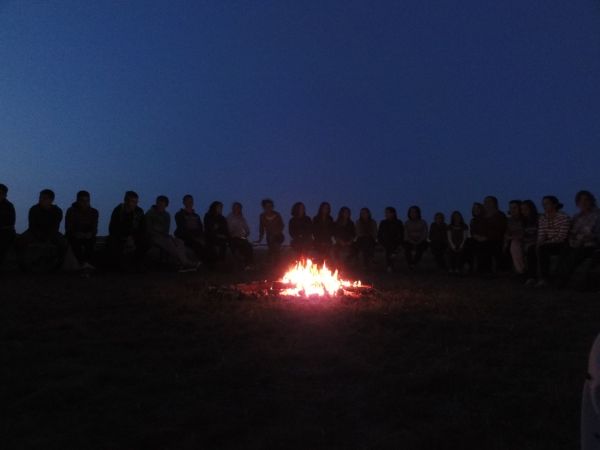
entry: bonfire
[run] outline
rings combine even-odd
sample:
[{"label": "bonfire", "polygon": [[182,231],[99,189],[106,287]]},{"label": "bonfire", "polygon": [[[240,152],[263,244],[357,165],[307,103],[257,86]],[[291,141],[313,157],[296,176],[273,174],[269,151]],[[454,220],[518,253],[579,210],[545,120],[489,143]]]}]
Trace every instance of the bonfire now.
[{"label": "bonfire", "polygon": [[356,289],[363,287],[361,281],[349,281],[340,278],[338,270],[332,271],[327,267],[325,263],[320,267],[309,259],[305,261],[296,262],[294,266],[285,273],[280,281],[284,286],[288,286],[281,291],[279,295],[300,297],[325,296],[334,296],[349,290],[353,288]]}]

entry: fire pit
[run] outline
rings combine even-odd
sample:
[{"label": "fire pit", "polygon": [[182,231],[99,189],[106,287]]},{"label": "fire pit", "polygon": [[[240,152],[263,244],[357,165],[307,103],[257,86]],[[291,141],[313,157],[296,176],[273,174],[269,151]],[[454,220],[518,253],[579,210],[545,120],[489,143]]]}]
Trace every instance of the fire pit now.
[{"label": "fire pit", "polygon": [[339,296],[358,297],[371,290],[371,286],[364,284],[360,281],[351,281],[341,278],[337,269],[332,271],[325,263],[321,266],[309,259],[296,262],[278,281],[264,281],[232,285],[232,288],[243,294],[250,295],[274,295],[286,297],[307,298],[330,298]]}]

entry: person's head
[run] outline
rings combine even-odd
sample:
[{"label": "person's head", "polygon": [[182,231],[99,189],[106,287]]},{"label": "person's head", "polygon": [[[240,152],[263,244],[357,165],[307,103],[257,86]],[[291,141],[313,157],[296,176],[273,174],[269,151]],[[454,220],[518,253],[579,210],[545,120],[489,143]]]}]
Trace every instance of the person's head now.
[{"label": "person's head", "polygon": [[223,208],[223,204],[219,201],[215,201],[210,204],[208,213],[211,215],[216,216],[222,215]]},{"label": "person's head", "polygon": [[495,213],[498,211],[499,207],[498,199],[494,196],[486,196],[484,200],[484,208],[486,213],[489,214]]},{"label": "person's head", "polygon": [[552,195],[548,195],[543,197],[542,203],[545,213],[553,214],[559,211],[563,208],[563,204],[559,201],[557,197]]},{"label": "person's head", "polygon": [[434,222],[437,224],[444,224],[445,222],[445,216],[443,213],[439,212],[436,212],[434,216]]},{"label": "person's head", "polygon": [[187,194],[183,197],[182,201],[184,208],[188,210],[193,210],[194,206],[194,199],[192,195],[188,194]]},{"label": "person's head", "polygon": [[76,202],[79,208],[84,209],[86,209],[90,207],[90,205],[91,201],[89,192],[82,190],[77,193],[76,198]]},{"label": "person's head", "polygon": [[274,209],[274,203],[272,199],[266,198],[261,201],[261,205],[263,209],[266,213],[269,213],[273,211]]},{"label": "person's head", "polygon": [[159,195],[156,199],[155,208],[160,212],[164,212],[167,208],[169,204],[169,200],[167,196],[163,195]]},{"label": "person's head", "polygon": [[397,220],[397,213],[395,208],[393,207],[386,207],[385,210],[385,216],[386,220]]},{"label": "person's head", "polygon": [[292,207],[291,212],[291,216],[295,218],[302,217],[305,215],[305,205],[301,202],[296,202]]},{"label": "person's head", "polygon": [[465,224],[463,216],[460,211],[456,211],[458,210],[452,212],[451,217],[451,222],[453,226],[462,226]]},{"label": "person's head", "polygon": [[2,184],[0,184],[0,201],[2,201],[6,200],[8,192],[8,188],[6,185]]},{"label": "person's head", "polygon": [[372,218],[371,213],[369,208],[364,207],[360,209],[360,214],[359,216],[360,220],[366,222],[371,220]]},{"label": "person's head", "polygon": [[520,215],[520,209],[522,202],[521,200],[511,200],[509,203],[509,213],[512,218],[518,218]]},{"label": "person's head", "polygon": [[49,189],[45,189],[40,192],[39,197],[39,205],[43,208],[49,208],[53,204],[55,197],[55,195],[53,191]]},{"label": "person's head", "polygon": [[408,219],[411,220],[420,220],[422,216],[421,210],[419,206],[414,205],[410,207],[409,208],[407,214]]},{"label": "person's head", "polygon": [[322,202],[319,207],[318,214],[318,216],[325,218],[331,215],[331,208],[330,203],[326,202]]},{"label": "person's head", "polygon": [[341,207],[338,213],[338,221],[345,221],[350,220],[351,216],[351,211],[348,207],[344,206],[342,207]]},{"label": "person's head", "polygon": [[237,216],[241,216],[243,208],[241,203],[239,202],[234,202],[232,205],[232,213]]},{"label": "person's head", "polygon": [[482,216],[484,211],[484,205],[478,202],[474,202],[472,206],[472,217],[476,218]]},{"label": "person's head", "polygon": [[575,201],[576,205],[581,211],[581,212],[586,213],[591,211],[597,207],[596,197],[590,191],[582,190],[577,193],[575,197]]},{"label": "person's head", "polygon": [[131,211],[135,209],[138,205],[139,199],[139,197],[137,193],[133,191],[127,191],[125,194],[123,204],[126,209]]},{"label": "person's head", "polygon": [[521,203],[520,208],[520,215],[523,220],[529,223],[533,223],[533,222],[537,221],[538,215],[538,211],[534,201],[530,200],[526,200]]}]

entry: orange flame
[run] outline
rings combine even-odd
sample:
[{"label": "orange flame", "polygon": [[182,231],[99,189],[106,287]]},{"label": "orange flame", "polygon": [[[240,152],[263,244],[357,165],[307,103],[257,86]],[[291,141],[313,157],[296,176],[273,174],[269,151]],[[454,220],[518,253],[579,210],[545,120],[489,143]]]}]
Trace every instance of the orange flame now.
[{"label": "orange flame", "polygon": [[298,262],[290,269],[283,276],[280,282],[292,286],[281,291],[281,295],[290,296],[302,296],[306,297],[315,296],[333,296],[344,290],[344,288],[361,288],[362,285],[360,281],[353,282],[345,280],[339,278],[338,269],[332,272],[325,264],[320,268],[309,259],[304,262]]}]

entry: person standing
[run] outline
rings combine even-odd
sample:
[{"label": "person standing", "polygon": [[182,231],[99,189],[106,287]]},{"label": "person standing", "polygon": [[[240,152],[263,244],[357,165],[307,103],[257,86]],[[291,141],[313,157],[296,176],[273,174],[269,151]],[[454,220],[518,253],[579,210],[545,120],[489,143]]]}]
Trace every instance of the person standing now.
[{"label": "person standing", "polygon": [[550,195],[543,198],[543,202],[544,213],[539,220],[539,224],[537,246],[539,269],[539,279],[535,287],[543,287],[547,286],[551,271],[551,258],[562,254],[566,246],[570,228],[570,217],[562,211],[563,205],[555,196]]},{"label": "person standing", "polygon": [[283,233],[284,227],[284,223],[280,214],[274,210],[274,202],[270,199],[263,199],[261,203],[263,210],[259,217],[259,237],[256,243],[260,244],[265,236],[268,249],[269,262],[273,264],[278,262],[280,250],[285,238]]},{"label": "person standing", "polygon": [[429,236],[430,248],[439,269],[446,270],[447,267],[446,256],[448,245],[447,235],[448,227],[445,221],[445,217],[443,213],[439,212],[434,215],[434,222],[430,225]]},{"label": "person standing", "polygon": [[8,188],[5,184],[0,184],[0,268],[4,261],[6,254],[11,246],[15,244],[16,237],[15,225],[16,221],[16,214],[14,206],[7,198],[8,192]]},{"label": "person standing", "polygon": [[385,219],[380,222],[378,230],[378,242],[384,247],[386,263],[386,269],[389,273],[393,271],[393,258],[399,247],[402,243],[404,238],[404,227],[402,221],[398,219],[396,209],[392,207],[387,207],[385,210]]},{"label": "person standing", "polygon": [[448,257],[449,273],[458,275],[462,273],[464,262],[464,250],[468,237],[468,227],[465,223],[463,216],[459,211],[454,211],[451,215],[451,219],[447,231],[448,253]]},{"label": "person standing", "polygon": [[404,225],[405,234],[404,235],[404,243],[405,255],[408,266],[411,269],[416,268],[428,246],[427,237],[428,239],[428,227],[426,221],[422,219],[421,209],[417,205],[409,207],[407,215],[408,219]]},{"label": "person standing", "polygon": [[253,247],[249,241],[250,231],[248,224],[243,214],[243,208],[241,202],[233,202],[231,213],[227,217],[227,222],[230,239],[230,247],[233,255],[235,256],[239,255],[243,263],[245,269],[249,269],[253,259]]},{"label": "person standing", "polygon": [[79,191],[76,196],[76,201],[67,209],[65,220],[65,234],[72,251],[82,270],[91,270],[95,269],[91,263],[94,256],[98,226],[99,214],[97,210],[91,206],[91,201],[89,192],[85,191]]}]

